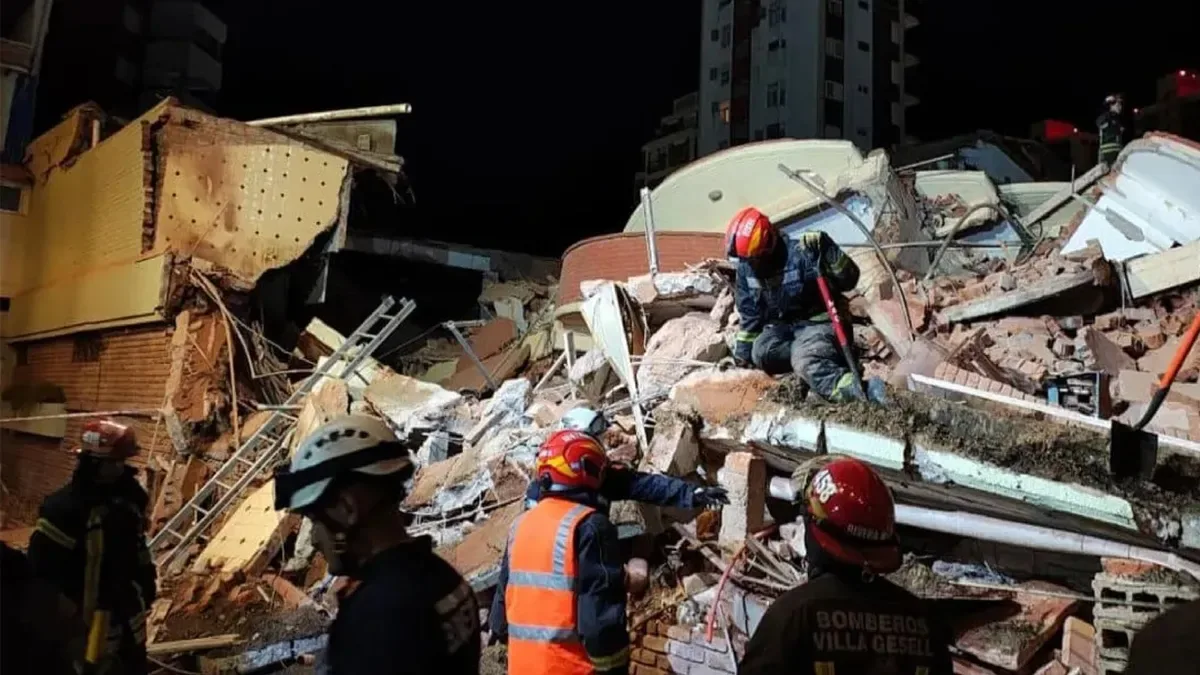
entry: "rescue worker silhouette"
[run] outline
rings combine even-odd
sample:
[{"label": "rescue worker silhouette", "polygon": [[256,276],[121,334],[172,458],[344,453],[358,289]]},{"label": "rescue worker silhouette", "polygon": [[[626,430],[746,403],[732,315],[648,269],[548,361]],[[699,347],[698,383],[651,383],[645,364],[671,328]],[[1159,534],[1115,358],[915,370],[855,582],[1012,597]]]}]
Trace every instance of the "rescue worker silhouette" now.
[{"label": "rescue worker silhouette", "polygon": [[869,466],[853,458],[836,458],[815,472],[804,492],[805,545],[810,577],[807,583],[788,591],[769,607],[748,643],[739,671],[741,675],[773,675],[784,672],[805,675],[949,675],[952,671],[949,652],[950,635],[924,601],[880,576],[900,568],[901,554],[895,533],[894,504],[887,486]]},{"label": "rescue worker silhouette", "polygon": [[1105,97],[1105,111],[1098,117],[1097,122],[1099,142],[1099,162],[1109,167],[1113,166],[1128,138],[1128,128],[1124,114],[1124,103],[1123,98],[1119,93]]},{"label": "rescue worker silhouette", "polygon": [[[836,302],[842,303],[842,293],[852,290],[858,282],[859,268],[823,231],[807,231],[796,241],[785,237],[765,215],[753,206],[738,211],[729,223],[726,239],[728,257],[737,261],[735,300],[741,323],[733,350],[735,363],[743,367],[752,365],[772,375],[793,372],[813,391],[826,400],[840,402],[861,397],[837,341],[833,326],[817,283],[818,274],[825,277]],[[866,383],[867,397],[882,403],[884,395],[883,381],[873,378]]]},{"label": "rescue worker silhouette", "polygon": [[[609,461],[604,480],[598,491],[599,503],[606,507],[613,501],[629,500],[642,502],[664,507],[716,509],[728,503],[727,491],[722,487],[695,484],[672,476],[642,472],[622,463]],[[566,412],[560,423],[561,429],[581,431],[588,434],[599,441],[610,425],[603,414],[586,407],[576,407]],[[526,505],[531,508],[539,499],[541,492],[540,481],[530,481],[526,494]]]},{"label": "rescue worker silhouette", "polygon": [[156,593],[156,571],[148,550],[145,535],[148,495],[136,479],[136,470],[125,463],[138,452],[137,440],[132,428],[107,419],[87,421],[83,426],[77,464],[69,483],[46,498],[40,506],[37,523],[29,544],[28,559],[34,575],[53,584],[80,611],[79,620],[87,629],[86,647],[75,666],[80,672],[113,675],[147,672],[145,620]]},{"label": "rescue worker silhouette", "polygon": [[380,420],[364,415],[348,415],[332,420],[313,431],[294,452],[289,466],[275,470],[276,508],[299,513],[312,521],[314,546],[324,555],[330,574],[348,576],[358,584],[340,603],[338,613],[331,627],[325,665],[333,675],[478,674],[481,645],[478,605],[473,590],[453,567],[434,553],[431,538],[410,536],[399,506],[405,495],[405,483],[415,472],[407,449]]},{"label": "rescue worker silhouette", "polygon": [[626,590],[617,533],[600,502],[599,492],[609,463],[599,440],[584,432],[563,429],[551,435],[538,451],[535,469],[542,493],[536,506],[520,515],[511,528],[490,615],[492,638],[508,644],[508,672],[512,675],[623,675],[629,672],[630,648],[626,622]]},{"label": "rescue worker silhouette", "polygon": [[0,673],[7,675],[76,675],[75,662],[82,659],[85,647],[86,633],[76,606],[68,600],[49,581],[35,577],[25,554],[0,541],[0,653]]}]

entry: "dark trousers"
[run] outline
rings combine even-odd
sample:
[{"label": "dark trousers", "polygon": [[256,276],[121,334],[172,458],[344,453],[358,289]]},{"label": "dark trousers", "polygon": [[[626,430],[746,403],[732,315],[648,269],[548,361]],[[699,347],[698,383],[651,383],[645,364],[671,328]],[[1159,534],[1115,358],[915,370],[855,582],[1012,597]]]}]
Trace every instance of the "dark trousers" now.
[{"label": "dark trousers", "polygon": [[815,392],[827,400],[842,401],[854,396],[854,387],[852,377],[839,346],[831,322],[817,323],[800,322],[792,326],[780,324],[769,325],[756,339],[752,348],[752,360],[756,367],[771,375],[794,372]]}]

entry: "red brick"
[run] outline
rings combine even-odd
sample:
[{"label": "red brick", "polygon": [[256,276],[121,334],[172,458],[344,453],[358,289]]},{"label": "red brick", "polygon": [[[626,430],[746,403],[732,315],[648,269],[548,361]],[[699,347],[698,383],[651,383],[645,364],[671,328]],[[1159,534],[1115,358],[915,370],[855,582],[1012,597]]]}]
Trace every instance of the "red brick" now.
[{"label": "red brick", "polygon": [[983,282],[979,282],[967,286],[957,292],[957,296],[960,301],[965,302],[983,297],[989,294],[992,289],[990,284]]},{"label": "red brick", "polygon": [[641,638],[641,647],[665,654],[668,650],[668,639],[661,636],[652,636],[648,635]]},{"label": "red brick", "polygon": [[1002,391],[1004,387],[1004,384],[998,381],[994,380],[988,380],[987,385],[987,391],[994,393],[998,393]]},{"label": "red brick", "polygon": [[1157,566],[1152,563],[1129,559],[1104,557],[1101,561],[1104,571],[1110,575],[1128,577],[1134,577],[1141,576],[1155,569]]},{"label": "red brick", "polygon": [[652,650],[641,648],[636,648],[631,651],[631,659],[635,662],[651,666],[656,666],[658,654]]},{"label": "red brick", "polygon": [[669,671],[641,664],[632,664],[630,671],[632,675],[670,675]]},{"label": "red brick", "polygon": [[1098,330],[1103,331],[1113,330],[1125,325],[1125,317],[1118,311],[1096,316],[1093,322],[1093,327]]},{"label": "red brick", "polygon": [[1076,617],[1069,617],[1064,621],[1061,654],[1061,659],[1068,668],[1079,668],[1081,675],[1095,675],[1098,671],[1096,662],[1095,643],[1095,630],[1093,626]]},{"label": "red brick", "polygon": [[[645,235],[640,232],[607,234],[580,241],[567,249],[562,258],[562,275],[560,279],[557,303],[562,306],[581,299],[579,282],[591,279],[605,279],[621,281],[649,272]],[[673,232],[659,232],[656,239],[660,271],[667,272],[685,271],[687,265],[697,263],[710,258],[724,258],[723,233]]]},{"label": "red brick", "polygon": [[975,389],[980,389],[982,380],[980,376],[976,373],[970,373],[967,379],[966,386]]}]

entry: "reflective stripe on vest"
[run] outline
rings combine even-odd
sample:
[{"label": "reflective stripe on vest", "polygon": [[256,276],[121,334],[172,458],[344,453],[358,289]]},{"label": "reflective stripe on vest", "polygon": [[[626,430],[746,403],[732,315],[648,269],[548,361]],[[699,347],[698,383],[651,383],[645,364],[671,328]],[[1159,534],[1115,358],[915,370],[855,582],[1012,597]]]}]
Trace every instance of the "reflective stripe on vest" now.
[{"label": "reflective stripe on vest", "polygon": [[509,573],[505,599],[508,628],[508,672],[514,675],[591,675],[595,670],[576,632],[575,554],[575,531],[580,521],[595,510],[589,507],[553,497],[543,499],[514,524],[509,543]]}]

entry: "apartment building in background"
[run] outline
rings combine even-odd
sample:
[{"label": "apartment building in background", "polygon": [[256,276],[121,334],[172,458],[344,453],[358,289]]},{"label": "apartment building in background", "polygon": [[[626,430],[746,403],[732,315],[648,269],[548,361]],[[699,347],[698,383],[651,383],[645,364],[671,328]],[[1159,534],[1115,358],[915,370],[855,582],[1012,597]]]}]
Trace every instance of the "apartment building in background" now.
[{"label": "apartment building in background", "polygon": [[698,129],[698,151],[701,156],[728,147],[752,141],[775,138],[838,138],[852,141],[863,151],[907,141],[907,111],[919,102],[909,89],[910,70],[920,62],[909,52],[907,33],[920,24],[914,13],[918,0],[703,0]]},{"label": "apartment building in background", "polygon": [[672,113],[661,118],[653,139],[644,144],[641,149],[642,169],[635,175],[635,189],[657,186],[669,174],[694,160],[697,156],[697,142],[698,92],[693,92],[673,100]]},{"label": "apartment building in background", "polygon": [[177,96],[184,104],[212,112],[221,83],[221,54],[226,36],[225,24],[196,0],[54,0],[46,38],[34,125],[37,133],[56,125],[73,107],[88,101],[96,102],[105,113],[125,121],[136,117],[167,95]]},{"label": "apartment building in background", "polygon": [[222,54],[227,35],[226,24],[197,0],[154,0],[151,9],[142,78],[140,105],[145,110],[167,96],[174,96],[187,106],[211,112],[215,109],[222,82]]},{"label": "apartment building in background", "polygon": [[1200,75],[1194,70],[1182,69],[1160,77],[1156,84],[1156,99],[1153,104],[1134,109],[1135,128],[1138,135],[1151,131],[1164,131],[1195,140],[1200,140]]}]

